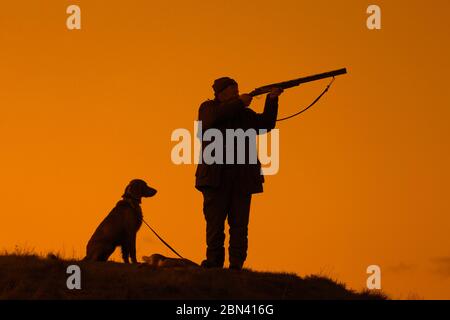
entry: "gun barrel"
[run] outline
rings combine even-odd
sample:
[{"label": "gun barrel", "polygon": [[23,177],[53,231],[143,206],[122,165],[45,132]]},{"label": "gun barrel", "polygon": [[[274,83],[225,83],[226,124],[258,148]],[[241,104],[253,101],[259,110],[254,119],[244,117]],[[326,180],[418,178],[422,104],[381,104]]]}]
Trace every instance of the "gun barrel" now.
[{"label": "gun barrel", "polygon": [[279,87],[285,89],[291,88],[297,86],[301,84],[318,80],[337,76],[342,75],[348,73],[346,68],[336,70],[332,71],[314,75],[296,79],[288,81],[277,83],[272,84],[257,88],[250,93],[249,94],[253,97],[264,94],[270,92],[273,87]]}]

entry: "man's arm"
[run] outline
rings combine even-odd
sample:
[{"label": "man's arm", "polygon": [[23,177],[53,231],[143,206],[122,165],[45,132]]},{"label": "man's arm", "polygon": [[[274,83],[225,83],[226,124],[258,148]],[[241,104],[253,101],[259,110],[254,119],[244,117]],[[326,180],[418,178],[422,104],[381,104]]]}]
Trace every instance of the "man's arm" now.
[{"label": "man's arm", "polygon": [[257,130],[264,129],[270,131],[275,128],[278,112],[278,100],[279,95],[284,91],[278,88],[272,90],[272,92],[267,95],[266,99],[263,113],[257,113],[249,109],[251,115],[250,118],[250,128],[253,128]]},{"label": "man's arm", "polygon": [[202,121],[202,125],[205,130],[215,126],[217,123],[230,118],[234,116],[236,113],[245,108],[244,102],[240,99],[235,99],[229,102],[223,103],[206,102],[202,105],[199,110],[199,115],[198,120]]}]

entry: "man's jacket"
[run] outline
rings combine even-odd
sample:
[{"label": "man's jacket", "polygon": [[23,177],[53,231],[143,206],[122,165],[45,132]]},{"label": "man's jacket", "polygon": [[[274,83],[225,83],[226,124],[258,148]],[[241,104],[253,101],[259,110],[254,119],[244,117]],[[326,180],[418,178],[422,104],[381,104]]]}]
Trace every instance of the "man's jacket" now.
[{"label": "man's jacket", "polygon": [[[264,129],[268,132],[275,128],[278,110],[278,97],[271,98],[267,95],[263,113],[257,113],[251,109],[246,107],[240,99],[236,99],[225,103],[221,103],[216,100],[209,100],[201,104],[199,109],[198,120],[202,122],[202,127],[203,135],[209,128],[214,128],[222,131],[224,148],[223,161],[226,162],[226,129],[242,129],[245,131],[252,128],[259,133],[259,130]],[[230,174],[230,172],[235,175],[237,184],[243,193],[259,193],[263,192],[263,187],[264,177],[261,173],[261,164],[258,158],[256,163],[236,164],[207,164],[203,161],[197,166],[195,187],[201,191],[205,188],[216,188],[220,186],[223,174]],[[202,141],[202,155],[206,146],[212,142],[208,141]],[[234,147],[234,154],[236,157],[237,151],[235,142]],[[248,154],[248,141],[246,141],[246,154]]]}]

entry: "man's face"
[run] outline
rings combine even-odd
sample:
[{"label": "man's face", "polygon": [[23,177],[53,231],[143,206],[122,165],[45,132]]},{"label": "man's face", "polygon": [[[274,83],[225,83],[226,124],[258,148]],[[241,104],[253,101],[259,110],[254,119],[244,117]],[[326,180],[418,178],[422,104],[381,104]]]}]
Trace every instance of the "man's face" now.
[{"label": "man's face", "polygon": [[218,94],[218,100],[221,102],[225,102],[239,97],[239,91],[237,83],[236,85],[231,85],[229,86]]}]

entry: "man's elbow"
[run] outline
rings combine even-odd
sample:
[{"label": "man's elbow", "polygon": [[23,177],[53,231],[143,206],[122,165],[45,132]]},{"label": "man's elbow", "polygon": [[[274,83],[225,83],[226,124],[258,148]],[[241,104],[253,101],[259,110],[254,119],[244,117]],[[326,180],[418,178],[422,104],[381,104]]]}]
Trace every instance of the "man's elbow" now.
[{"label": "man's elbow", "polygon": [[276,126],[277,120],[277,116],[276,114],[272,116],[271,116],[268,122],[269,122],[268,124],[268,128],[271,130],[275,128]]},{"label": "man's elbow", "polygon": [[270,120],[272,121],[267,121],[265,125],[264,124],[264,129],[268,132],[273,131],[271,130],[275,129],[276,125],[276,120]]}]

